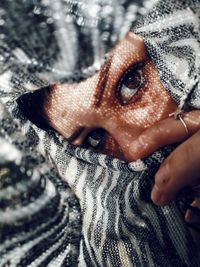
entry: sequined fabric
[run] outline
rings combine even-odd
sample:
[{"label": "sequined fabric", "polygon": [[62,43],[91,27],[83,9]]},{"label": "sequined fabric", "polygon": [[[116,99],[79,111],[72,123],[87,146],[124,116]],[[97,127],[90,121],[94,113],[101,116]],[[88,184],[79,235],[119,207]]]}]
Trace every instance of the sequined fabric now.
[{"label": "sequined fabric", "polygon": [[137,26],[136,32],[145,38],[145,42],[149,52],[155,63],[165,87],[170,93],[181,108],[199,108],[200,103],[199,94],[199,83],[200,67],[199,63],[200,51],[199,43],[200,39],[199,24],[200,10],[199,1],[167,1],[165,4],[161,1],[154,10],[153,10]]},{"label": "sequined fabric", "polygon": [[[52,83],[61,82],[71,83],[81,81],[95,74],[105,61],[105,55],[111,51],[117,41],[122,39],[130,29],[144,37],[148,51],[158,70],[166,89],[181,106],[199,107],[199,1],[86,1],[30,1],[1,1],[0,6],[0,144],[0,266],[154,266],[200,266],[200,262],[195,245],[185,222],[180,200],[176,200],[166,207],[158,208],[150,201],[150,192],[154,175],[159,165],[174,147],[169,146],[142,161],[128,163],[93,151],[72,145],[60,135],[52,130],[45,131],[30,122],[19,108],[16,101],[21,95]],[[180,57],[185,61],[185,76],[177,78],[179,66],[183,66]],[[170,69],[169,64],[176,64],[177,69]],[[179,19],[179,15],[188,18],[185,22]],[[167,21],[163,30],[163,18]],[[189,83],[186,82],[189,74]]]},{"label": "sequined fabric", "polygon": [[0,266],[46,266],[49,264],[52,266],[76,266],[79,252],[79,245],[81,225],[81,216],[78,201],[67,184],[61,180],[56,169],[48,164],[44,157],[35,148],[39,142],[35,131],[30,129],[28,137],[23,134],[18,123],[14,122],[2,105],[0,107],[1,120],[0,123],[1,128],[0,141],[1,152],[0,153],[0,256]]}]

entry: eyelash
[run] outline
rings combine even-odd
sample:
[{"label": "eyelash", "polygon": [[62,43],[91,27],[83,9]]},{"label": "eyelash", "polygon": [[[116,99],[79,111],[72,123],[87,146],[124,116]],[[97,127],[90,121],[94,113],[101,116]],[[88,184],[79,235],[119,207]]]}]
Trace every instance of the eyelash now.
[{"label": "eyelash", "polygon": [[[142,89],[144,87],[145,79],[144,80],[143,69],[144,63],[138,63],[128,69],[122,76],[118,82],[115,93],[117,99],[122,106],[125,105],[131,104],[132,102],[136,100],[135,98],[138,94],[141,88]],[[140,83],[136,88],[128,88],[125,83],[127,78],[131,78],[130,76],[129,75],[134,72],[133,78],[135,78],[135,74],[138,74],[139,72],[140,77],[138,78],[141,78]],[[126,94],[129,89],[129,94],[132,93],[132,96],[127,100],[123,100],[122,97],[121,92],[123,88]],[[131,93],[131,90],[135,90],[137,92],[132,91]],[[125,88],[122,87],[125,86]],[[136,77],[137,78],[137,75]]]},{"label": "eyelash", "polygon": [[[87,135],[83,144],[83,147],[86,148],[92,148],[97,149],[101,148],[101,144],[102,145],[105,132],[105,130],[101,128],[97,128],[99,129],[96,129],[92,131]],[[92,143],[93,141],[93,145]]]}]

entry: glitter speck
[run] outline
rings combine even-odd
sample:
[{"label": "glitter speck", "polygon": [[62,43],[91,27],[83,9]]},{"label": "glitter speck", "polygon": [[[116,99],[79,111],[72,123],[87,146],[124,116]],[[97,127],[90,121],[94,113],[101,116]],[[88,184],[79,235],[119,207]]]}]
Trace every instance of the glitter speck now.
[{"label": "glitter speck", "polygon": [[4,25],[5,23],[6,22],[2,19],[0,19],[0,26]]},{"label": "glitter speck", "polygon": [[41,9],[39,7],[35,6],[33,10],[33,13],[37,15],[39,15],[41,13]]},{"label": "glitter speck", "polygon": [[46,22],[49,24],[52,24],[53,22],[53,18],[48,18]]}]

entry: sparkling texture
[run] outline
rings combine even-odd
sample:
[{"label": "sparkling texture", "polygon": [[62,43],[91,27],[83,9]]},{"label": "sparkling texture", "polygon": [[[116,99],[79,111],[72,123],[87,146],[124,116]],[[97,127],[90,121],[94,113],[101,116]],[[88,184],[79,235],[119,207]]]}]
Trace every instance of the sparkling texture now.
[{"label": "sparkling texture", "polygon": [[[156,266],[199,266],[200,259],[197,253],[196,245],[184,220],[183,200],[179,198],[166,207],[157,207],[150,201],[150,193],[155,173],[162,162],[175,147],[167,146],[142,160],[134,161],[128,152],[130,143],[142,131],[170,114],[179,106],[185,109],[200,108],[199,70],[200,72],[199,24],[200,10],[199,1],[127,0],[56,0],[23,0],[17,1],[1,0],[0,5],[0,140],[1,144],[0,161],[0,266]],[[130,70],[133,75],[138,71],[142,73],[143,83],[128,101],[122,101],[125,96],[121,91],[124,85],[128,86],[127,75]],[[101,130],[101,135],[95,134],[94,130]]]}]

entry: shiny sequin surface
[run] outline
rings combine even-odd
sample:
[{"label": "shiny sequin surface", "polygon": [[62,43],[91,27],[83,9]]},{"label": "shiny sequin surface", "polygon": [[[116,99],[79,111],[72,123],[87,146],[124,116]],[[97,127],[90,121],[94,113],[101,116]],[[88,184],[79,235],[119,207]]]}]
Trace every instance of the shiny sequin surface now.
[{"label": "shiny sequin surface", "polygon": [[187,200],[179,199],[164,207],[157,207],[150,201],[150,193],[155,173],[161,163],[175,147],[169,145],[144,159],[135,161],[129,151],[130,142],[136,139],[141,132],[171,114],[178,106],[186,110],[200,107],[199,71],[200,67],[199,27],[200,7],[199,1],[125,0],[108,1],[100,0],[40,0],[22,0],[18,1],[2,0],[0,4],[0,252],[0,266],[145,266],[199,266],[199,258],[196,245],[184,220],[184,205]]}]

